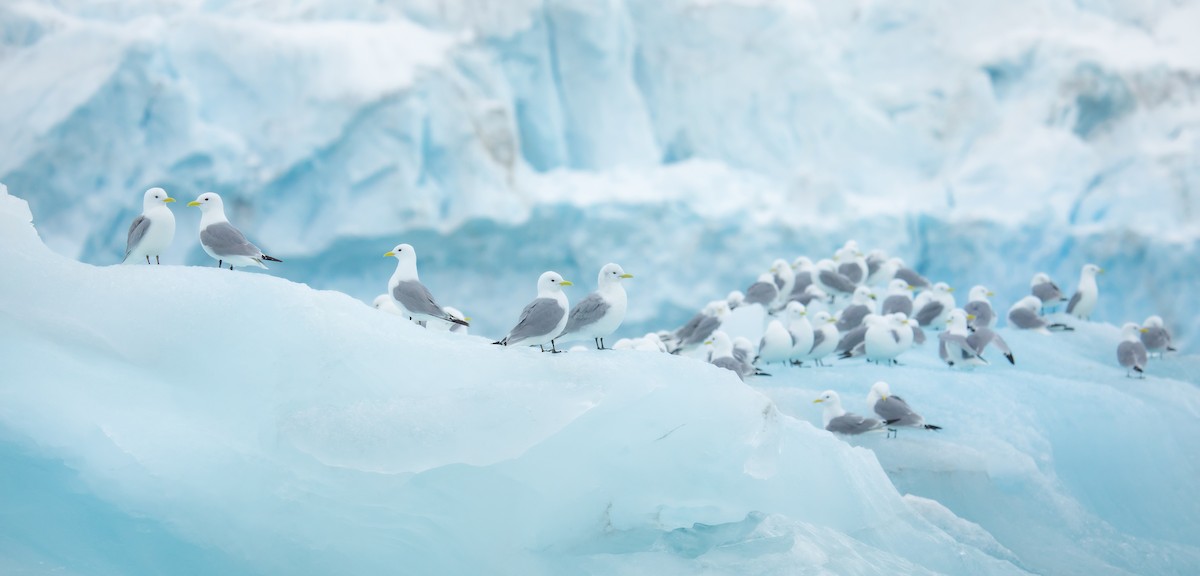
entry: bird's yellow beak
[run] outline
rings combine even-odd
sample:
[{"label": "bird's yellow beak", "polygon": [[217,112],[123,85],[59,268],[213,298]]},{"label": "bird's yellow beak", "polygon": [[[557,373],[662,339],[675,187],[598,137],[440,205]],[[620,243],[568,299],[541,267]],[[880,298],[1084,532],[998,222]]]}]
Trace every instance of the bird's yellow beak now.
[{"label": "bird's yellow beak", "polygon": [[989,297],[994,297],[995,295],[995,293],[991,291],[990,291],[985,294]]},{"label": "bird's yellow beak", "polygon": [[823,399],[819,398],[814,400],[813,399],[813,403],[823,403]]},{"label": "bird's yellow beak", "polygon": [[878,297],[874,294],[870,294],[869,296],[872,300],[876,300],[877,298]]},{"label": "bird's yellow beak", "polygon": [[199,206],[202,204],[198,201],[190,201],[187,206],[192,207]]},{"label": "bird's yellow beak", "polygon": [[835,323],[838,321],[832,317],[827,320],[827,323]]},{"label": "bird's yellow beak", "polygon": [[463,320],[467,322],[473,321],[472,320],[472,318],[470,317],[464,317]]},{"label": "bird's yellow beak", "polygon": [[1102,274],[1105,273],[1105,270],[1102,268],[1097,271]]},{"label": "bird's yellow beak", "polygon": [[911,291],[915,290],[915,287],[911,285],[906,285],[906,290]]},{"label": "bird's yellow beak", "polygon": [[710,339],[703,342],[703,345],[709,345],[713,344],[713,341]]},{"label": "bird's yellow beak", "polygon": [[176,202],[176,199],[170,197],[166,197],[168,198],[164,199],[164,203],[171,203]]},{"label": "bird's yellow beak", "polygon": [[382,256],[387,257],[391,257],[395,256],[395,252],[393,251],[388,251],[390,252],[387,252]]},{"label": "bird's yellow beak", "polygon": [[882,395],[882,400],[886,401],[888,398],[888,396],[886,395]]},{"label": "bird's yellow beak", "polygon": [[572,282],[565,280],[564,280],[560,282],[561,287],[562,286],[572,286],[573,284]]},{"label": "bird's yellow beak", "polygon": [[951,287],[946,290],[949,292],[954,292],[955,290],[955,288]]},{"label": "bird's yellow beak", "polygon": [[620,275],[620,278],[629,279],[631,279],[635,277],[631,274],[627,273]]},{"label": "bird's yellow beak", "polygon": [[805,311],[801,311],[800,314],[802,316],[806,316],[807,314],[807,312]]},{"label": "bird's yellow beak", "polygon": [[968,314],[967,317],[968,320],[972,320],[976,319],[976,316],[972,314]]},{"label": "bird's yellow beak", "polygon": [[1148,332],[1148,328],[1141,328],[1138,330],[1142,333],[1146,333]]}]

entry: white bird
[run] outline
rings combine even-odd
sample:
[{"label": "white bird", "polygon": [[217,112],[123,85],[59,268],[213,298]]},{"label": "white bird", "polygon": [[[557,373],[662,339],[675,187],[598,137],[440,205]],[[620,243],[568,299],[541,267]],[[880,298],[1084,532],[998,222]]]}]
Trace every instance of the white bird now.
[{"label": "white bird", "polygon": [[1131,377],[1130,370],[1139,373],[1139,378],[1144,378],[1144,369],[1148,360],[1147,350],[1139,337],[1141,333],[1145,333],[1145,329],[1131,322],[1123,325],[1122,330],[1122,341],[1118,346],[1116,351],[1119,364],[1127,369],[1127,377]]},{"label": "white bird", "polygon": [[891,314],[899,312],[911,316],[913,309],[913,300],[912,293],[914,288],[902,279],[892,279],[888,284],[888,291],[882,303],[880,310],[881,314]]},{"label": "white bird", "polygon": [[744,304],[745,300],[745,295],[740,290],[732,290],[727,296],[726,300],[728,307],[732,310],[737,308]]},{"label": "white bird", "polygon": [[828,431],[840,434],[855,435],[881,429],[887,424],[883,421],[872,418],[866,418],[857,414],[847,412],[841,405],[840,397],[835,391],[827,390],[812,402],[824,404],[823,413],[823,426]]},{"label": "white bird", "polygon": [[896,360],[898,356],[912,347],[914,334],[909,325],[909,320],[899,313],[895,315],[884,316],[872,315],[867,320],[863,341],[842,354],[841,358],[864,357],[867,361],[876,363],[897,364]]},{"label": "white bird", "polygon": [[396,268],[388,283],[388,292],[397,308],[406,316],[415,322],[426,325],[430,322],[467,325],[466,321],[449,314],[436,302],[428,289],[420,282],[417,267],[417,256],[414,248],[408,244],[399,244],[390,251],[385,253],[383,257],[394,257],[397,262]]},{"label": "white bird", "polygon": [[1154,315],[1147,318],[1143,324],[1140,338],[1146,348],[1148,353],[1153,354],[1157,353],[1160,358],[1167,351],[1177,351],[1172,345],[1172,337],[1170,333],[1164,326],[1163,320],[1160,316]]},{"label": "white bird", "polygon": [[837,327],[840,332],[847,332],[856,328],[862,324],[865,317],[875,312],[876,295],[867,286],[860,286],[855,289],[850,304],[842,310],[838,317]]},{"label": "white bird", "polygon": [[793,336],[780,320],[776,319],[770,321],[764,331],[759,347],[758,360],[767,363],[788,361],[792,354],[795,340]]},{"label": "white bird", "polygon": [[854,282],[839,272],[835,268],[835,264],[832,260],[824,259],[817,263],[817,267],[813,273],[813,280],[815,284],[825,292],[836,297],[849,296],[854,292],[857,286]]},{"label": "white bird", "polygon": [[453,318],[463,322],[462,323],[431,322],[426,324],[428,328],[435,331],[447,331],[460,334],[469,334],[468,324],[472,319],[466,316],[458,309],[450,306],[446,306],[442,308],[447,314]]},{"label": "white bird", "polygon": [[196,200],[189,203],[189,207],[201,207],[201,218],[199,228],[201,245],[205,252],[218,261],[218,268],[228,263],[230,271],[236,266],[256,266],[267,269],[263,261],[283,262],[278,259],[267,255],[247,240],[245,236],[228,221],[223,209],[223,201],[217,193],[208,192],[200,195]]},{"label": "white bird", "polygon": [[833,260],[838,263],[837,272],[841,274],[857,285],[862,285],[867,281],[869,270],[867,263],[854,240],[849,240],[842,248],[836,251]]},{"label": "white bird", "polygon": [[741,361],[734,356],[734,346],[732,341],[725,332],[719,330],[712,332],[712,337],[703,343],[711,348],[711,354],[710,363],[714,365],[734,372],[743,382],[746,377],[757,374],[763,374],[747,362]]},{"label": "white bird", "polygon": [[940,426],[926,424],[923,417],[912,410],[902,398],[892,395],[889,384],[883,381],[878,381],[872,387],[867,397],[867,403],[880,418],[884,420],[889,430],[889,436],[897,431],[893,428],[902,426],[930,430],[941,430]]},{"label": "white bird", "polygon": [[1067,306],[1066,313],[1088,321],[1098,302],[1098,286],[1096,280],[1096,275],[1105,271],[1098,266],[1093,264],[1087,264],[1082,269],[1077,289]]},{"label": "white bird", "polygon": [[989,297],[994,296],[993,292],[983,285],[976,285],[969,291],[968,302],[963,308],[968,314],[974,316],[973,320],[969,321],[968,327],[973,330],[983,327],[990,328],[994,328],[996,321],[996,315],[991,305]]},{"label": "white bird", "polygon": [[165,204],[177,201],[169,196],[162,188],[154,187],[144,193],[142,213],[132,221],[127,236],[127,247],[122,262],[128,262],[132,256],[137,262],[144,258],[149,265],[150,255],[154,256],[156,265],[160,263],[159,258],[172,241],[175,230],[175,219],[173,213]]},{"label": "white bird", "polygon": [[789,356],[794,359],[807,358],[813,347],[815,339],[815,332],[809,319],[806,307],[800,302],[789,302],[785,310],[787,323],[787,330],[791,336],[793,345]]},{"label": "white bird", "polygon": [[704,342],[712,335],[714,331],[718,330],[731,313],[729,305],[723,301],[715,301],[708,304],[700,317],[692,327],[686,325],[677,332],[676,345],[671,351],[672,354],[678,354],[685,351],[693,350]]},{"label": "white bird", "polygon": [[888,269],[887,264],[889,258],[883,250],[876,249],[868,253],[865,260],[867,266],[868,274],[866,284],[873,286],[883,285],[893,279],[894,269]]},{"label": "white bird", "polygon": [[984,365],[988,363],[976,354],[968,339],[968,332],[967,323],[970,318],[962,309],[953,309],[945,321],[946,328],[939,336],[939,357],[951,367],[958,365]]},{"label": "white bird", "polygon": [[609,263],[602,267],[598,276],[598,289],[577,303],[571,310],[563,334],[556,339],[565,342],[588,338],[593,339],[598,350],[605,350],[604,338],[615,332],[625,317],[627,306],[627,295],[621,281],[634,277],[615,263]]},{"label": "white bird", "polygon": [[1032,277],[1030,285],[1031,295],[1037,297],[1043,309],[1048,306],[1055,306],[1067,300],[1058,285],[1052,281],[1048,274],[1042,272],[1038,272]]},{"label": "white bird", "polygon": [[839,342],[840,335],[836,327],[836,321],[827,311],[818,311],[813,316],[813,340],[811,348],[807,354],[797,354],[796,358],[798,365],[802,365],[803,361],[808,360],[819,366],[824,366],[823,359],[834,352]]},{"label": "white bird", "polygon": [[777,289],[777,295],[775,300],[772,305],[773,308],[781,308],[789,300],[796,278],[791,266],[784,259],[776,259],[773,263],[770,269],[775,278],[775,282]]},{"label": "white bird", "polygon": [[932,290],[924,292],[914,301],[914,313],[913,317],[922,328],[928,327],[937,330],[942,328],[951,311],[955,308],[954,289],[943,282],[938,282],[933,286]]},{"label": "white bird", "polygon": [[900,279],[917,289],[923,289],[928,288],[932,285],[927,279],[905,265],[904,261],[899,258],[891,258],[885,265],[888,269],[893,270],[892,275],[887,277]]},{"label": "white bird", "polygon": [[779,290],[775,282],[775,274],[768,272],[760,275],[756,281],[752,285],[748,287],[745,293],[744,304],[748,305],[753,304],[758,304],[768,309],[775,301],[779,294]]},{"label": "white bird", "polygon": [[563,330],[568,320],[569,302],[562,288],[573,284],[554,271],[547,271],[540,276],[537,285],[537,298],[524,307],[517,323],[503,339],[492,343],[507,346],[525,345],[530,346],[537,345],[544,352],[544,344],[548,343],[552,344],[552,353],[558,353],[554,341]]},{"label": "white bird", "polygon": [[792,298],[804,294],[806,288],[813,284],[813,272],[815,267],[811,259],[805,256],[799,256],[792,262],[791,267],[794,272],[794,279],[792,288],[790,295]]},{"label": "white bird", "polygon": [[1072,330],[1074,329],[1063,324],[1049,322],[1039,315],[1039,310],[1043,302],[1036,296],[1031,295],[1023,298],[1014,304],[1009,310],[1007,314],[1008,325],[1023,330],[1031,330],[1042,334],[1049,335],[1051,329],[1062,330]]}]

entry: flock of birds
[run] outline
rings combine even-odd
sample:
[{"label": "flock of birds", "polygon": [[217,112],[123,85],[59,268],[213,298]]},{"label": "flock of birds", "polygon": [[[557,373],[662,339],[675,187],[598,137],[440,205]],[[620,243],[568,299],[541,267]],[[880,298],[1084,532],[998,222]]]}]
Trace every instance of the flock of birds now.
[{"label": "flock of birds", "polygon": [[[966,304],[958,308],[953,288],[943,282],[931,282],[897,259],[877,250],[865,255],[852,239],[830,257],[816,262],[802,255],[790,263],[780,258],[745,291],[732,291],[725,299],[710,302],[684,325],[674,330],[649,333],[642,338],[618,340],[611,348],[697,355],[743,379],[766,375],[759,366],[774,363],[823,366],[830,356],[895,366],[900,355],[926,341],[926,330],[938,331],[938,354],[950,368],[989,364],[983,354],[992,347],[1015,365],[1015,355],[994,328],[998,317],[989,298],[995,295],[983,285],[971,288]],[[536,298],[524,307],[514,327],[494,345],[535,346],[558,354],[558,343],[591,339],[599,351],[607,349],[604,339],[616,332],[626,314],[627,297],[621,281],[634,277],[612,262],[599,269],[598,288],[571,308],[563,288],[573,284],[551,270],[538,277]],[[375,298],[374,307],[402,316],[429,329],[466,332],[470,319],[457,309],[441,306],[419,279],[415,248],[402,243],[383,255],[398,260],[386,293]],[[1045,272],[1032,277],[1029,293],[1006,312],[1009,327],[1047,334],[1074,329],[1065,323],[1052,322],[1045,314],[1066,302],[1066,315],[1088,321],[1100,297],[1096,277],[1104,271],[1093,263],[1083,266],[1074,295],[1069,299]],[[824,404],[825,429],[844,435],[900,426],[934,430],[899,397],[892,395],[887,382],[876,382],[867,400],[879,418],[868,418],[844,411],[838,393],[828,390],[813,402]],[[227,220],[219,194],[208,192],[188,204],[202,210],[199,232],[202,248],[223,267],[265,266],[264,261],[282,262],[262,252]],[[160,187],[145,192],[143,213],[130,224],[124,261],[156,260],[173,239],[175,222],[167,203],[174,202]],[[1151,315],[1143,324],[1125,323],[1116,353],[1118,364],[1142,378],[1150,355],[1175,351],[1161,317]],[[758,344],[743,336],[732,338],[723,328],[737,310],[757,308],[765,326]]]}]

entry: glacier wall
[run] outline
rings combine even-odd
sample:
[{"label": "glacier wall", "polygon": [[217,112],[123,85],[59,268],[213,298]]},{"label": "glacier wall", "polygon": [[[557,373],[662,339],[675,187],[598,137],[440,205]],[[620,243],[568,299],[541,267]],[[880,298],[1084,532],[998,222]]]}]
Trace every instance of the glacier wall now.
[{"label": "glacier wall", "polygon": [[[848,238],[901,255],[928,275],[963,286],[984,282],[1014,301],[1034,271],[1049,271],[1069,290],[1082,264],[1093,260],[1108,269],[1099,317],[1115,323],[1161,313],[1190,350],[1200,312],[1183,290],[1197,274],[1198,82],[1200,46],[1191,31],[1200,18],[1196,2],[1014,2],[985,7],[951,2],[791,2],[728,0],[416,1],[384,5],[366,1],[93,2],[15,0],[0,7],[0,76],[17,80],[0,85],[0,180],[29,200],[47,243],[60,253],[96,264],[115,262],[142,190],[157,185],[184,199],[212,189],[227,197],[233,219],[269,252],[288,261],[275,274],[368,300],[385,288],[387,267],[369,259],[402,240],[416,244],[436,292],[478,318],[481,331],[499,335],[527,296],[471,286],[474,271],[531,285],[539,272],[552,267],[587,286],[601,264],[615,260],[650,280],[632,302],[630,334],[675,323],[708,300],[749,283],[776,256],[823,255]],[[208,263],[191,233],[198,216],[182,208],[171,262]]]}]

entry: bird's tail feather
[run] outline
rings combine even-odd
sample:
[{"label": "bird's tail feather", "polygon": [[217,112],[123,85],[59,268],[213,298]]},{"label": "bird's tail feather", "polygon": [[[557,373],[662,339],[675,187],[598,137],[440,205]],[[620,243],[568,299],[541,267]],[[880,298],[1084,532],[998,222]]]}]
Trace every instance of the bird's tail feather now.
[{"label": "bird's tail feather", "polygon": [[927,424],[923,427],[927,430],[932,430],[936,431],[942,429],[942,427],[934,425],[928,424]]},{"label": "bird's tail feather", "polygon": [[282,263],[283,261],[281,260],[265,254],[262,254],[260,259],[274,262],[278,262]]}]

